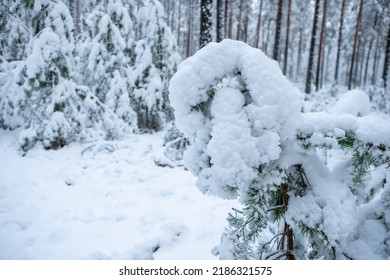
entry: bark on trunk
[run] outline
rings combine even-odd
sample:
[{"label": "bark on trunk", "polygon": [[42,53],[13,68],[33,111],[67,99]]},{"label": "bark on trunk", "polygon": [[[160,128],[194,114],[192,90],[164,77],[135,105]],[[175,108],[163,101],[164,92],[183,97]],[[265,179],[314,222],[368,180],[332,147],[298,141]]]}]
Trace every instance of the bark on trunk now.
[{"label": "bark on trunk", "polygon": [[256,30],[255,43],[255,47],[258,48],[259,46],[260,34],[261,28],[260,29],[261,25],[262,10],[263,0],[260,0],[259,11],[259,13],[257,23]]},{"label": "bark on trunk", "polygon": [[287,77],[287,73],[288,55],[289,42],[290,26],[291,8],[291,0],[288,0],[288,10],[287,15],[286,32],[286,42],[284,56],[284,65],[283,72]]},{"label": "bark on trunk", "polygon": [[217,20],[216,41],[218,42],[222,41],[224,37],[224,11],[223,4],[224,4],[223,0],[217,0]]},{"label": "bark on trunk", "polygon": [[240,40],[241,30],[241,26],[242,14],[243,4],[243,0],[240,0],[239,13],[238,21],[237,25],[236,40]]},{"label": "bark on trunk", "polygon": [[325,33],[326,25],[327,3],[327,0],[324,0],[323,9],[323,15],[321,28],[320,39],[318,55],[317,68],[316,77],[316,81],[315,83],[316,87],[316,91],[318,91],[320,87],[320,74],[321,64],[323,63],[322,58],[323,54],[324,42]]},{"label": "bark on trunk", "polygon": [[275,60],[278,60],[279,56],[279,47],[281,28],[282,17],[283,7],[283,0],[279,0],[278,3],[278,7],[276,23],[275,37],[274,42],[273,57],[271,57]]},{"label": "bark on trunk", "polygon": [[354,43],[352,55],[351,60],[351,64],[349,76],[348,86],[348,90],[352,89],[352,88],[354,81],[355,59],[356,61],[357,52],[359,41],[359,34],[361,22],[361,18],[363,6],[363,0],[360,0],[359,8],[357,18],[357,20],[354,39]]},{"label": "bark on trunk", "polygon": [[211,11],[212,7],[212,0],[201,0],[201,10],[200,27],[200,31],[199,48],[203,47],[212,41],[212,36],[211,32],[212,28],[212,20],[211,15],[212,15]]},{"label": "bark on trunk", "polygon": [[389,71],[390,59],[390,21],[389,23],[387,39],[386,50],[385,55],[385,59],[383,73],[382,78],[384,82],[384,86],[387,87],[387,80]]},{"label": "bark on trunk", "polygon": [[340,58],[341,47],[342,41],[342,33],[344,18],[345,4],[346,0],[343,0],[341,8],[341,11],[339,25],[339,33],[337,47],[336,63],[335,70],[335,74],[334,79],[337,84],[338,79]]},{"label": "bark on trunk", "polygon": [[314,53],[316,37],[317,30],[318,14],[320,2],[320,0],[316,0],[315,5],[315,10],[314,14],[312,32],[311,37],[311,41],[309,53],[309,58],[307,70],[306,83],[305,92],[310,95],[311,90],[311,86],[312,72],[314,61]]}]

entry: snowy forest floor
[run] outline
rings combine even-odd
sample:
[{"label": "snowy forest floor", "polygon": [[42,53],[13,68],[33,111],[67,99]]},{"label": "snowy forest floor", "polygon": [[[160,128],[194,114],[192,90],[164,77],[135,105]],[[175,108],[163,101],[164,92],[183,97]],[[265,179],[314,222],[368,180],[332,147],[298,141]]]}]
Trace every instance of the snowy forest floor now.
[{"label": "snowy forest floor", "polygon": [[41,147],[37,146],[24,157],[19,155],[14,143],[17,138],[17,133],[0,131],[0,259],[194,259],[215,259],[210,250],[219,243],[220,236],[226,225],[226,214],[235,203],[203,195],[194,185],[195,179],[191,173],[183,168],[158,167],[154,162],[156,155],[161,154],[162,144],[162,134],[144,135],[134,135],[126,141],[100,145],[87,149],[88,145],[73,144],[58,151],[46,151]]}]

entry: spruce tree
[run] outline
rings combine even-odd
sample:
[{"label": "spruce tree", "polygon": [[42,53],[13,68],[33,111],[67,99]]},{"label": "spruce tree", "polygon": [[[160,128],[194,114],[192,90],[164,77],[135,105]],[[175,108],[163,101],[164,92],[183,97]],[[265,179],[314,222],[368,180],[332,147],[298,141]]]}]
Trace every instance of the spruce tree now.
[{"label": "spruce tree", "polygon": [[73,22],[68,9],[62,1],[36,1],[34,5],[26,1],[26,7],[31,14],[32,22],[32,29],[35,34],[30,43],[31,48],[26,60],[9,72],[10,80],[1,87],[3,98],[1,104],[5,104],[4,99],[9,107],[2,107],[3,121],[5,126],[12,128],[22,125],[24,129],[20,134],[19,144],[22,151],[26,151],[33,147],[38,140],[48,149],[58,149],[73,141],[83,141],[120,138],[129,130],[125,124],[120,121],[110,109],[99,101],[87,88],[78,86],[72,79],[71,75],[74,69],[73,52],[74,48],[73,27]]},{"label": "spruce tree", "polygon": [[137,113],[138,117],[138,125],[140,129],[147,131],[153,131],[160,130],[166,122],[173,120],[173,114],[168,97],[168,82],[175,72],[180,59],[177,48],[176,41],[170,29],[164,21],[164,10],[160,2],[155,0],[148,0],[143,3],[137,14],[137,27],[139,30],[139,39],[135,51],[135,60],[132,72],[134,73],[133,77],[132,92],[136,103],[134,109]]},{"label": "spruce tree", "polygon": [[131,105],[131,96],[129,82],[131,74],[130,68],[134,46],[133,23],[122,1],[117,1],[107,0],[101,2],[96,8],[88,17],[87,22],[88,26],[77,48],[78,58],[77,75],[79,82],[89,87],[99,100],[116,113],[123,121],[136,128],[137,117]]}]

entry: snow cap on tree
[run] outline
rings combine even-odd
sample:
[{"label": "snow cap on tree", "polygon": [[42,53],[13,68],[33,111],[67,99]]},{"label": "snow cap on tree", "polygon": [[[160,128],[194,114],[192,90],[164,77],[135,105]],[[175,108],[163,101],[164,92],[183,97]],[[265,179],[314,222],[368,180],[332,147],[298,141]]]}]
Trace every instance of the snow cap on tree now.
[{"label": "snow cap on tree", "polygon": [[242,195],[246,192],[249,184],[256,176],[258,166],[279,158],[281,151],[280,146],[282,142],[295,137],[295,130],[300,119],[300,93],[286,80],[276,62],[265,56],[260,50],[252,48],[241,42],[229,40],[225,40],[220,43],[211,43],[183,62],[179,67],[178,71],[171,80],[170,87],[170,99],[175,112],[177,126],[190,140],[192,144],[187,152],[187,165],[195,174],[199,174],[198,184],[203,191],[207,191],[225,197],[229,196],[228,188],[238,188]]}]

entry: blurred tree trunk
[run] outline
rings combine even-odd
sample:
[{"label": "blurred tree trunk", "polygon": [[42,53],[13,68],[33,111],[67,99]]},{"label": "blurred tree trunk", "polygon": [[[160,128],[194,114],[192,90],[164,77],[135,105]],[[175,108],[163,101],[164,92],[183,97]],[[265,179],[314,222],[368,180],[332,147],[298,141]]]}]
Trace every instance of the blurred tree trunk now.
[{"label": "blurred tree trunk", "polygon": [[320,73],[321,65],[323,62],[323,57],[324,45],[325,33],[326,25],[327,5],[327,0],[324,0],[323,9],[323,13],[321,29],[320,38],[319,48],[318,55],[317,67],[316,76],[315,87],[316,85],[316,91],[318,91],[320,87]]},{"label": "blurred tree trunk", "polygon": [[225,38],[228,37],[228,16],[229,18],[228,13],[228,2],[230,1],[226,0],[225,0],[224,7],[224,36]]},{"label": "blurred tree trunk", "polygon": [[192,26],[193,16],[192,1],[194,0],[189,0],[188,3],[188,19],[187,32],[187,36],[186,53],[186,57],[189,57],[191,54],[191,42],[193,33]]},{"label": "blurred tree trunk", "polygon": [[288,8],[287,15],[286,32],[286,40],[284,56],[284,66],[283,71],[284,75],[287,75],[288,54],[289,42],[290,29],[291,11],[291,0],[288,0]]},{"label": "blurred tree trunk", "polygon": [[345,4],[346,0],[344,0],[342,1],[341,10],[339,24],[339,30],[337,46],[337,52],[336,59],[335,74],[334,79],[337,84],[339,72],[340,54],[341,50],[342,38],[342,34],[344,18]]},{"label": "blurred tree trunk", "polygon": [[300,30],[299,38],[298,49],[297,60],[296,77],[297,81],[299,79],[301,70],[302,53],[302,49],[303,33],[304,31],[302,27]]},{"label": "blurred tree trunk", "polygon": [[232,1],[234,0],[225,0],[228,1],[229,12],[229,16],[228,33],[228,38],[233,38],[233,12]]},{"label": "blurred tree trunk", "polygon": [[312,30],[310,47],[309,54],[309,58],[307,70],[306,83],[305,92],[310,95],[311,89],[311,85],[312,73],[314,65],[314,57],[315,45],[317,29],[318,17],[320,2],[320,0],[316,0],[315,3],[315,9],[313,21],[313,25]]},{"label": "blurred tree trunk", "polygon": [[274,42],[273,57],[272,57],[273,59],[278,61],[279,55],[279,45],[280,41],[281,27],[283,11],[283,0],[279,0],[278,3],[278,7],[276,23],[275,37]]},{"label": "blurred tree trunk", "polygon": [[356,73],[354,70],[355,70],[355,66],[357,54],[359,43],[359,34],[361,23],[363,4],[363,0],[360,0],[359,8],[357,17],[356,22],[355,34],[354,39],[354,43],[352,53],[350,70],[349,74],[348,87],[349,90],[352,89],[353,84],[355,81],[355,77],[354,77]]},{"label": "blurred tree trunk", "polygon": [[262,10],[263,0],[260,0],[259,9],[259,13],[257,21],[256,31],[255,38],[255,47],[258,48],[259,46],[260,35],[261,29],[261,24]]},{"label": "blurred tree trunk", "polygon": [[383,19],[382,14],[380,16],[378,29],[377,31],[376,42],[375,46],[374,59],[372,73],[372,78],[371,82],[372,84],[376,84],[377,80],[378,62],[380,54],[379,49],[380,51],[380,43],[382,28],[382,23]]},{"label": "blurred tree trunk", "polygon": [[385,59],[383,73],[382,78],[384,82],[384,86],[387,87],[387,80],[389,71],[390,59],[390,21],[389,24],[387,36],[387,42],[386,46]]},{"label": "blurred tree trunk", "polygon": [[177,32],[177,40],[178,44],[180,44],[181,32],[181,22],[182,6],[181,8],[182,4],[182,0],[179,0],[179,8],[178,15]]},{"label": "blurred tree trunk", "polygon": [[216,41],[219,42],[223,40],[225,35],[224,32],[225,28],[224,23],[225,23],[224,12],[224,4],[223,0],[217,0],[217,16],[216,37]]},{"label": "blurred tree trunk", "polygon": [[236,36],[236,40],[240,40],[241,32],[241,26],[242,16],[243,4],[243,0],[240,0],[239,13],[237,28]]},{"label": "blurred tree trunk", "polygon": [[212,0],[201,0],[201,5],[200,7],[201,11],[200,26],[199,47],[200,48],[204,47],[206,45],[212,41],[212,33],[211,35],[212,27]]},{"label": "blurred tree trunk", "polygon": [[[363,84],[365,85],[367,82],[368,70],[369,62],[370,60],[372,47],[374,39],[375,38],[371,37],[370,40],[368,48],[368,52],[367,54],[365,66],[364,73]],[[378,23],[378,11],[375,15],[374,23],[373,25],[373,29],[375,30]]]}]

